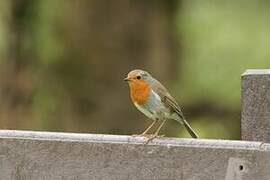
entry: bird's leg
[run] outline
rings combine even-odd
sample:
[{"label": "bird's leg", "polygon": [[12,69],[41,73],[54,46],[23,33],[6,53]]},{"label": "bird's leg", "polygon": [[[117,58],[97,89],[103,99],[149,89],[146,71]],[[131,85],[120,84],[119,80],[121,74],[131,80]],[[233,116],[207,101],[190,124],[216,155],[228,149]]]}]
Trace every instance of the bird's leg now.
[{"label": "bird's leg", "polygon": [[163,121],[154,134],[154,136],[158,136],[158,134],[161,129],[165,123],[167,119],[164,119]]},{"label": "bird's leg", "polygon": [[146,136],[146,134],[154,125],[155,123],[156,125],[157,120],[154,120],[150,126],[142,133],[140,134],[136,134],[132,135],[133,137],[140,136]]},{"label": "bird's leg", "polygon": [[143,136],[152,128],[155,123],[156,125],[157,120],[154,120],[152,124],[142,133],[139,135]]},{"label": "bird's leg", "polygon": [[155,138],[158,137],[158,134],[162,127],[165,123],[167,119],[164,119],[154,134],[150,137],[148,139],[146,143],[147,144],[148,143]]}]

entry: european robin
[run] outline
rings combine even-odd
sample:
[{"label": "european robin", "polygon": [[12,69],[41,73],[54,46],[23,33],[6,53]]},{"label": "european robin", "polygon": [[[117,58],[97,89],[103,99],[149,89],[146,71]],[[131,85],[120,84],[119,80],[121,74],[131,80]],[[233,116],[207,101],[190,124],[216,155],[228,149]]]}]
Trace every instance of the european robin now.
[{"label": "european robin", "polygon": [[[194,131],[186,120],[178,104],[174,98],[170,94],[164,86],[157,80],[151,76],[148,72],[141,70],[131,70],[128,74],[124,80],[128,82],[130,91],[130,96],[132,101],[137,108],[139,110],[145,115],[149,118],[153,120],[153,122],[141,135],[149,138],[150,139],[157,137],[160,130],[166,121],[168,119],[172,119],[182,124],[193,138],[198,138],[198,136],[195,131]],[[157,129],[154,134],[146,134],[159,120],[161,123]]]}]

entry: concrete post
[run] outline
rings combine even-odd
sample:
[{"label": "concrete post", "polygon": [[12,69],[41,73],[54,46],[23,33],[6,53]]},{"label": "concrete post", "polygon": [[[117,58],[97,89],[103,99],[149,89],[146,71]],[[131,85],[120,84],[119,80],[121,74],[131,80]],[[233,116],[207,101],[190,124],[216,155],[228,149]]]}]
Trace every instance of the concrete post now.
[{"label": "concrete post", "polygon": [[242,96],[241,101],[242,105],[241,130],[241,135],[243,140],[256,141],[270,142],[270,69],[264,69],[260,70],[247,70],[242,76]]}]

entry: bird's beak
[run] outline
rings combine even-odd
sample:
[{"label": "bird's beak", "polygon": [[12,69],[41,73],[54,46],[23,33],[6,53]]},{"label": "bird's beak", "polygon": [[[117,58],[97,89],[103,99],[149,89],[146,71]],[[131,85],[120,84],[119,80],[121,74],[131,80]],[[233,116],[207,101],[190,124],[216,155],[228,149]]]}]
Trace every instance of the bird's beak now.
[{"label": "bird's beak", "polygon": [[123,81],[129,81],[131,80],[127,77],[123,79],[125,80]]}]

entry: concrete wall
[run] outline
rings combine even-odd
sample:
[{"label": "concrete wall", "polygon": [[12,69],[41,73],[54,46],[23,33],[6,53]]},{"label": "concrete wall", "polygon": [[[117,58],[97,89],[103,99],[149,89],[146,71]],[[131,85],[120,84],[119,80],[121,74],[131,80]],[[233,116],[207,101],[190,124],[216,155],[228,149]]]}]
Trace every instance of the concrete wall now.
[{"label": "concrete wall", "polygon": [[84,134],[14,131],[6,131],[2,130],[0,134],[0,175],[5,179],[32,180],[45,179],[60,180],[65,179],[69,180],[78,179],[82,180],[95,179],[135,179],[169,179],[215,180],[224,179],[261,179],[259,180],[269,179],[270,175],[270,144],[266,143],[256,142],[217,140],[202,140],[171,138],[166,138],[156,139],[147,145],[144,144],[145,140],[142,138],[127,136]]}]

